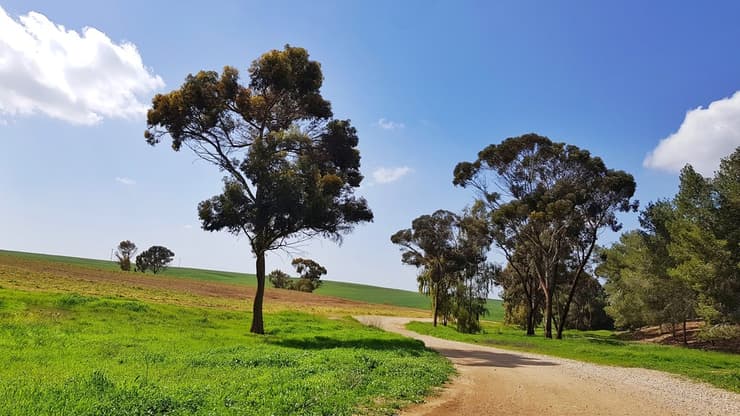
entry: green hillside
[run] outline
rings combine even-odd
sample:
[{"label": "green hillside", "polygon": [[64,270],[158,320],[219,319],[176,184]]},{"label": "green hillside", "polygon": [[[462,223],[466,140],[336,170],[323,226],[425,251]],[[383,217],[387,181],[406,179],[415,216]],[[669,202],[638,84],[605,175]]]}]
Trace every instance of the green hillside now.
[{"label": "green hillside", "polygon": [[[416,292],[398,289],[386,288],[368,285],[326,280],[316,292],[323,295],[373,303],[426,309],[430,307],[430,302],[429,298]],[[177,267],[171,267],[161,274],[170,277],[256,286],[255,274]],[[78,266],[108,270],[118,270],[118,265],[112,261],[34,253],[0,250],[0,254],[10,255],[25,259],[64,263]],[[486,318],[492,320],[499,321],[503,319],[503,309],[500,300],[488,300],[488,306],[489,312]]]}]

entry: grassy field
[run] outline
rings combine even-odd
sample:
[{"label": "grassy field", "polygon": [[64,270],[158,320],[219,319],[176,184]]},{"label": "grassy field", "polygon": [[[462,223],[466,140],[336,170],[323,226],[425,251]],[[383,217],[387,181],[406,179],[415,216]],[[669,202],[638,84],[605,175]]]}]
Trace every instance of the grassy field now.
[{"label": "grassy field", "polygon": [[248,333],[246,312],[188,307],[116,298],[84,296],[72,293],[29,292],[0,288],[0,415],[52,414],[75,415],[212,415],[320,415],[389,414],[402,405],[419,401],[436,385],[443,383],[452,371],[450,364],[437,354],[425,349],[422,343],[360,325],[350,318],[332,319],[295,312],[279,312],[266,315],[268,335],[256,336]]},{"label": "grassy field", "polygon": [[690,349],[646,343],[623,341],[616,339],[612,331],[566,331],[563,340],[548,340],[541,336],[527,337],[521,329],[506,326],[500,323],[487,322],[483,324],[484,332],[480,334],[462,334],[450,327],[433,327],[430,323],[412,322],[406,328],[419,333],[459,341],[493,346],[508,349],[538,353],[600,364],[628,367],[637,367],[658,370],[681,375],[735,392],[740,392],[740,355]]},{"label": "grassy field", "polygon": [[[316,292],[318,294],[371,303],[423,309],[427,310],[431,307],[429,298],[416,292],[351,283],[332,281],[325,281]],[[249,287],[255,287],[256,280],[253,274],[186,268],[172,267],[161,274],[165,276],[204,281],[245,285]],[[27,260],[51,262],[110,271],[119,271],[117,263],[110,261],[32,253],[6,251],[0,250],[0,256],[10,257]],[[503,318],[503,308],[500,300],[488,300],[489,313],[484,318],[500,322]]]}]

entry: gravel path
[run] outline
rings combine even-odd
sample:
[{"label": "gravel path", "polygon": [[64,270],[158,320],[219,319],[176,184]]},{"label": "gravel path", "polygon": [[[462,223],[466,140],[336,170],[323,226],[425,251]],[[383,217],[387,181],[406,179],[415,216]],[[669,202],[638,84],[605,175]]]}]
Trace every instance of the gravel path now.
[{"label": "gravel path", "polygon": [[357,316],[360,322],[423,341],[428,347],[438,351],[453,362],[459,374],[436,396],[425,403],[405,409],[401,415],[463,415],[467,416],[486,415],[732,415],[740,415],[740,395],[658,371],[597,365],[542,355],[516,352],[478,345],[445,340],[419,334],[405,329],[405,324],[419,318],[408,318],[369,316]]}]

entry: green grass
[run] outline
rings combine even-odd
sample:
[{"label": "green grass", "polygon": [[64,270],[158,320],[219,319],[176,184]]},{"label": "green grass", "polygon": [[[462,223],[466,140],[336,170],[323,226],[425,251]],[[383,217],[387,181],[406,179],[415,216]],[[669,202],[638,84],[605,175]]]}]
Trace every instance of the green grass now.
[{"label": "green grass", "polygon": [[123,299],[0,289],[0,414],[5,415],[192,415],[317,415],[390,414],[401,405],[422,400],[432,387],[443,383],[452,372],[452,366],[439,355],[424,348],[422,343],[361,325],[350,318],[335,320],[294,312],[266,314],[267,335],[260,336],[247,333],[249,316],[243,312],[182,307]]},{"label": "green grass", "polygon": [[[371,303],[426,309],[430,308],[430,298],[416,292],[352,283],[333,281],[324,281],[322,285],[316,292],[318,294]],[[166,276],[198,280],[242,284],[250,286],[256,286],[256,279],[254,274],[176,267],[172,267],[161,273]],[[118,265],[111,261],[42,254],[0,250],[0,254],[9,255],[23,259],[52,262],[59,262],[84,267],[106,270],[118,270]],[[490,320],[499,321],[503,320],[504,313],[501,301],[490,299],[487,304],[489,311],[485,318]]]},{"label": "green grass", "polygon": [[429,323],[411,322],[406,327],[419,333],[452,340],[493,346],[508,349],[538,353],[600,364],[627,367],[637,367],[658,370],[685,376],[695,380],[706,382],[718,387],[740,393],[740,355],[689,349],[677,347],[618,340],[611,331],[565,331],[563,340],[549,340],[539,335],[532,337],[527,337],[522,330],[497,323],[484,323],[484,332],[480,334],[461,334],[451,327],[434,327]]}]

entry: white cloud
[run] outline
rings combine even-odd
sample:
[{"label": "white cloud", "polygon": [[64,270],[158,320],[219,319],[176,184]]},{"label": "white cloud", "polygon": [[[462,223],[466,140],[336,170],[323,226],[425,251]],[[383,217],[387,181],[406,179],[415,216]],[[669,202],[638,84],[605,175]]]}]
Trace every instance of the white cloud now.
[{"label": "white cloud", "polygon": [[654,150],[647,155],[643,163],[646,167],[672,172],[678,172],[687,163],[692,165],[694,169],[705,176],[711,176],[717,169],[722,158],[727,156],[740,146],[740,90],[731,97],[718,100],[711,103],[705,108],[701,107],[688,111],[678,131],[663,139]]},{"label": "white cloud", "polygon": [[146,102],[154,91],[164,86],[163,80],[145,67],[135,45],[129,42],[115,43],[104,33],[94,28],[86,27],[79,33],[56,24],[40,13],[32,12],[14,19],[0,6],[0,114],[14,116],[35,114],[39,113],[75,124],[91,125],[99,122],[104,118],[136,118],[143,117],[147,108]]},{"label": "white cloud", "polygon": [[189,230],[190,229],[194,228],[191,226],[193,225],[187,224],[183,226],[185,227],[184,228]]},{"label": "white cloud", "polygon": [[412,172],[413,170],[406,166],[401,167],[389,168],[381,167],[375,170],[372,174],[375,181],[380,184],[391,183]]},{"label": "white cloud", "polygon": [[384,119],[386,118],[380,118],[377,123],[381,128],[388,130],[393,130],[405,128],[405,124],[401,122],[396,122],[389,120]]},{"label": "white cloud", "polygon": [[136,181],[127,177],[116,177],[115,180],[117,182],[121,183],[121,184],[130,186],[131,185],[135,185],[136,183]]}]

